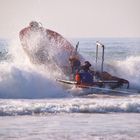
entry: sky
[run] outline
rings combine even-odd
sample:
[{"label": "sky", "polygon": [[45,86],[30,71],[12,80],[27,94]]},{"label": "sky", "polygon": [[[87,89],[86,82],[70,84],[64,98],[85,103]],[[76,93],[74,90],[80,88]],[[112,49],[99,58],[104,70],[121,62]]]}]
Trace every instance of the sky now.
[{"label": "sky", "polygon": [[65,37],[80,37],[84,38],[89,37],[140,37],[140,0],[0,0],[0,38],[13,38],[18,36],[19,31],[28,25],[30,21],[34,20],[42,23],[45,28],[53,30],[59,33]]}]

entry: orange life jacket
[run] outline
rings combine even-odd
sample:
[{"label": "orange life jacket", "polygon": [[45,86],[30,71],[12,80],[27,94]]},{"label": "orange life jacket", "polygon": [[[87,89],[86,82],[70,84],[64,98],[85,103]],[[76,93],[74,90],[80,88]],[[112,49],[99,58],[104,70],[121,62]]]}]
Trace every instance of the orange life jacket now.
[{"label": "orange life jacket", "polygon": [[78,83],[80,83],[81,79],[80,74],[78,73],[76,73],[75,77],[75,81]]}]

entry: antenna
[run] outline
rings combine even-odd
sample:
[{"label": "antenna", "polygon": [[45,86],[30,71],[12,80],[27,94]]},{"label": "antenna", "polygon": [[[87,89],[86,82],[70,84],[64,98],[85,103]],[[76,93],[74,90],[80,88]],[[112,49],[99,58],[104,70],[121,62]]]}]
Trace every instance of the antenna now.
[{"label": "antenna", "polygon": [[77,44],[76,45],[76,49],[75,47],[76,54],[78,49],[79,44],[79,40]]}]

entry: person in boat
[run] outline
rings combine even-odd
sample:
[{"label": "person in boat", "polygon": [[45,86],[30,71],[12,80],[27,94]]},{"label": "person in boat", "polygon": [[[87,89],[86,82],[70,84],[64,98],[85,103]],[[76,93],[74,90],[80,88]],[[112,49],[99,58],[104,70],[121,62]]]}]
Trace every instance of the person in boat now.
[{"label": "person in boat", "polygon": [[71,73],[74,77],[76,73],[76,72],[80,70],[81,64],[80,59],[79,61],[78,57],[74,56],[70,56],[69,60],[71,67]]},{"label": "person in boat", "polygon": [[90,71],[90,69],[91,65],[89,61],[85,61],[83,67],[84,70],[86,71]]},{"label": "person in boat", "polygon": [[93,85],[93,76],[91,72],[90,71],[91,63],[90,65],[89,61],[85,61],[85,64],[81,66],[81,68],[79,72],[78,70],[75,76],[75,80],[77,81],[77,84],[86,85]]}]

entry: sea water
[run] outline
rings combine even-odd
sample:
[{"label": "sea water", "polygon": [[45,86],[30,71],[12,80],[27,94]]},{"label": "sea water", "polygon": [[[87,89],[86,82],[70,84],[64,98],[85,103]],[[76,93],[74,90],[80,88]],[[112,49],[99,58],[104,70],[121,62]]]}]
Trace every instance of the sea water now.
[{"label": "sea water", "polygon": [[74,46],[79,41],[78,51],[88,60],[92,63],[93,67],[100,70],[102,49],[99,49],[99,54],[98,67],[95,62],[96,50],[96,41],[99,41],[105,45],[105,50],[104,71],[108,71],[113,75],[129,80],[130,84],[130,89],[118,89],[128,91],[125,93],[118,93],[98,91],[92,91],[94,94],[87,94],[90,92],[72,87],[68,88],[58,83],[52,78],[51,73],[42,67],[31,63],[18,41],[10,42],[12,41],[1,39],[0,42],[0,51],[1,49],[0,58],[0,140],[18,140],[16,139],[25,140],[42,140],[46,139],[51,140],[62,140],[60,139],[74,140],[78,139],[85,140],[110,140],[114,139],[121,140],[138,140],[140,137],[140,76],[139,72],[140,70],[140,38],[85,38],[81,39],[68,39]]}]

